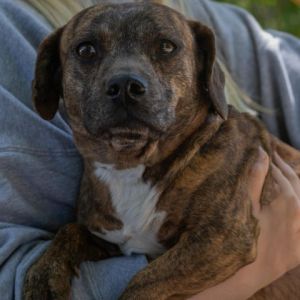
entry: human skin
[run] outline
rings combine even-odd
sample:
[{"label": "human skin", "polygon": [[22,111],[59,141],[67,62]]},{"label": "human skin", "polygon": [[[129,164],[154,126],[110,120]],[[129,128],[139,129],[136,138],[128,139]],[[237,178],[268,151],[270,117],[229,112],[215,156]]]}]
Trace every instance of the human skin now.
[{"label": "human skin", "polygon": [[274,163],[271,166],[273,175],[276,181],[276,187],[277,197],[267,206],[260,206],[260,197],[263,185],[269,166],[269,160],[267,154],[260,148],[260,154],[249,175],[249,190],[253,204],[253,213],[259,221],[261,232],[258,241],[258,254],[255,261],[239,270],[235,275],[220,284],[204,291],[188,300],[215,300],[219,299],[228,300],[243,300],[247,299],[257,292],[300,264],[300,181],[292,168],[288,165],[276,154]]}]

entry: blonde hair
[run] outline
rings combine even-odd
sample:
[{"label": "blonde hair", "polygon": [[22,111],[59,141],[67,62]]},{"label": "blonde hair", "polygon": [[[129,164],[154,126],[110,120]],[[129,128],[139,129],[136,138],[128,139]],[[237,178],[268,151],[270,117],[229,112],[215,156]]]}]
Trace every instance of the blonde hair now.
[{"label": "blonde hair", "polygon": [[[103,0],[42,0],[44,1],[36,0],[24,0],[30,5],[42,14],[54,28],[59,28],[68,22],[71,18],[73,16],[80,11],[85,8],[98,3],[103,3]],[[235,107],[240,111],[249,113],[255,115],[257,111],[264,112],[269,112],[251,99],[245,92],[243,92],[233,79],[224,63],[220,59],[216,59],[225,75],[226,80],[225,91],[227,102]],[[177,10],[189,17],[187,13],[187,1],[161,0],[153,0],[154,2],[164,4]]]},{"label": "blonde hair", "polygon": [[84,8],[90,6],[94,4],[92,0],[84,0],[86,1],[78,0],[42,0],[44,1],[36,0],[24,0],[34,8],[47,19],[47,20],[54,28],[58,28],[62,26],[68,22],[71,18],[73,16]]}]

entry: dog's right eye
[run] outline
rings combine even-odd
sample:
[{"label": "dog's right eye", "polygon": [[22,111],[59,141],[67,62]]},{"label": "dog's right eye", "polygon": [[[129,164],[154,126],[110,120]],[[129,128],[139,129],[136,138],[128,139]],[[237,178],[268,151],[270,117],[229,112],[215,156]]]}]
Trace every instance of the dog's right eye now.
[{"label": "dog's right eye", "polygon": [[79,44],[76,49],[76,52],[78,56],[84,59],[91,59],[95,57],[97,53],[95,48],[94,45],[88,42],[84,42],[84,43]]}]

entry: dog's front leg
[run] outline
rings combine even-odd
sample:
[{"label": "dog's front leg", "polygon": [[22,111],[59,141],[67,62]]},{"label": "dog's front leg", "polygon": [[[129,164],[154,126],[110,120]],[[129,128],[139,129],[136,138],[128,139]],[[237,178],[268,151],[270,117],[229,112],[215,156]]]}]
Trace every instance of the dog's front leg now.
[{"label": "dog's front leg", "polygon": [[255,243],[243,254],[233,249],[229,252],[226,245],[221,246],[224,241],[221,236],[217,236],[207,244],[203,243],[189,234],[167,252],[152,262],[143,270],[134,277],[119,300],[147,300],[186,299],[198,293],[223,281],[232,275],[243,266],[253,261],[255,258],[256,250]]},{"label": "dog's front leg", "polygon": [[100,260],[111,256],[120,255],[117,246],[104,242],[105,246],[95,241],[93,237],[86,228],[78,224],[69,224],[59,230],[52,243],[47,250],[42,256],[29,270],[26,276],[23,291],[23,296],[24,300],[65,300],[70,298],[71,284],[72,276],[77,275],[78,269],[81,262],[88,260]]}]

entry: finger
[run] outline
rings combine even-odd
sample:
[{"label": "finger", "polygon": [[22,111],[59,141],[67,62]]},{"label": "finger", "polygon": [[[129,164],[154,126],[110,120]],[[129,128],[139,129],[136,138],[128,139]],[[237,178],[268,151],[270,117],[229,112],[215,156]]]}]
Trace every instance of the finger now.
[{"label": "finger", "polygon": [[259,148],[258,153],[258,157],[251,169],[248,184],[248,189],[252,202],[253,208],[253,212],[254,216],[257,216],[261,209],[260,202],[261,195],[266,175],[267,175],[269,168],[269,158],[266,152],[260,147]]},{"label": "finger", "polygon": [[276,164],[280,169],[284,176],[289,180],[297,195],[300,196],[300,180],[297,175],[296,173],[290,165],[283,161],[283,159],[277,154],[279,153],[275,153],[274,158],[276,159],[274,160]]},{"label": "finger", "polygon": [[276,165],[272,163],[271,167],[271,171],[274,179],[277,185],[278,189],[278,193],[282,195],[281,199],[286,199],[295,194],[294,190],[291,184],[287,178],[286,178],[282,172]]}]

